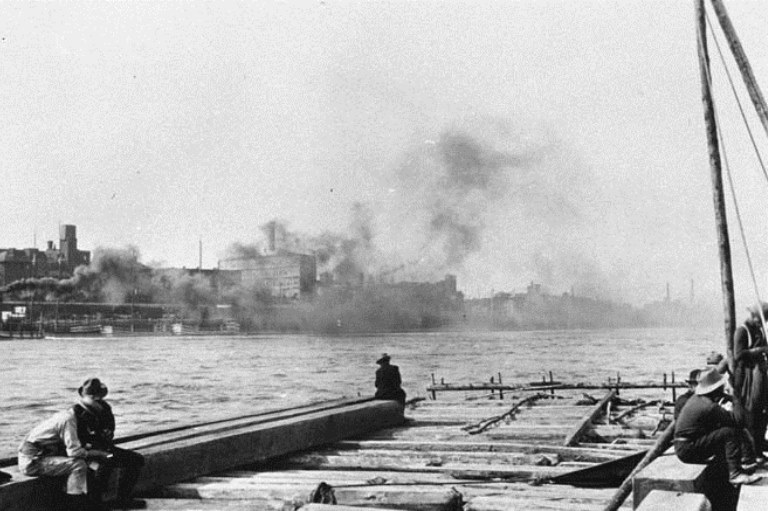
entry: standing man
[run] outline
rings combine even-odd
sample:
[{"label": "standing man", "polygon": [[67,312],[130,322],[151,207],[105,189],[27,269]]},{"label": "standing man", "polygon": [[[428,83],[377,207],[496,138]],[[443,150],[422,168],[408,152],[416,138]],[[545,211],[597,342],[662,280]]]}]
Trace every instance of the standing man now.
[{"label": "standing man", "polygon": [[405,403],[406,395],[401,386],[401,378],[398,366],[390,365],[390,356],[385,353],[375,362],[381,366],[376,372],[376,379],[375,383],[376,389],[375,398],[385,400],[395,400],[403,404]]},{"label": "standing man", "polygon": [[104,399],[109,389],[97,378],[91,378],[86,380],[78,390],[80,401],[73,406],[73,412],[77,419],[77,427],[78,437],[82,445],[89,449],[94,449],[105,454],[95,471],[93,483],[90,493],[95,501],[100,502],[112,472],[116,467],[121,472],[118,481],[117,500],[112,506],[123,509],[141,509],[147,506],[144,501],[130,498],[132,493],[145,459],[138,453],[115,446],[114,441],[115,420],[111,407]]},{"label": "standing man", "polygon": [[763,329],[763,316],[768,314],[768,304],[762,304],[762,307],[755,306],[750,308],[750,317],[735,331],[733,346],[733,385],[735,397],[735,411],[753,437],[758,463],[764,463],[765,438],[768,421],[766,414],[768,406],[768,377],[766,373],[768,366],[768,346]]}]

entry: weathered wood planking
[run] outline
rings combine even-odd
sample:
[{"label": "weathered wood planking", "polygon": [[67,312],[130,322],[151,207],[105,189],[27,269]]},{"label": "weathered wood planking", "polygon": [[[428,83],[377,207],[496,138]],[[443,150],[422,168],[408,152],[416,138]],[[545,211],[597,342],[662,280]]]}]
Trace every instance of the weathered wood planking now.
[{"label": "weathered wood planking", "polygon": [[[402,405],[391,401],[357,400],[351,403],[336,403],[311,407],[298,414],[293,410],[271,414],[271,420],[265,419],[237,421],[238,427],[204,426],[194,432],[185,429],[174,434],[168,433],[163,434],[164,441],[141,439],[123,444],[126,448],[135,448],[145,456],[146,463],[137,486],[140,491],[255,462],[362,434],[380,427],[399,424],[404,421]],[[29,478],[20,476],[16,470],[14,480],[0,487],[0,511],[26,511],[43,510],[50,507],[51,485],[48,478]]]},{"label": "weathered wood planking", "polygon": [[178,442],[170,441],[162,445],[154,445],[141,450],[146,459],[146,463],[137,486],[138,491],[144,490],[243,465],[333,442],[345,438],[362,434],[383,426],[398,424],[403,422],[402,408],[398,403],[391,401],[373,401],[350,405],[255,425],[221,434],[213,434],[192,438],[185,438]]}]

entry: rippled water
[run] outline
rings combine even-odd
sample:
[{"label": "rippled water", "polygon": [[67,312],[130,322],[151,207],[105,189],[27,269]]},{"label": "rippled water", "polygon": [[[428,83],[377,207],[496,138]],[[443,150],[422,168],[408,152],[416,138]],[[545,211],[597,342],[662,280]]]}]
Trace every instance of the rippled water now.
[{"label": "rippled water", "polygon": [[109,398],[118,419],[117,436],[240,415],[328,399],[372,394],[376,359],[381,352],[388,352],[402,371],[403,385],[409,396],[424,396],[432,374],[453,383],[484,381],[501,372],[504,383],[535,381],[552,370],[556,380],[572,382],[601,382],[620,373],[623,381],[661,380],[663,373],[675,372],[680,380],[691,368],[702,364],[710,350],[724,351],[722,330],[643,329],[639,330],[421,333],[339,337],[295,335],[268,335],[233,337],[148,337],[18,340],[0,342],[4,367],[0,377],[0,458],[12,456],[24,435],[36,422],[74,402],[77,388],[87,377],[98,376],[110,387]]}]

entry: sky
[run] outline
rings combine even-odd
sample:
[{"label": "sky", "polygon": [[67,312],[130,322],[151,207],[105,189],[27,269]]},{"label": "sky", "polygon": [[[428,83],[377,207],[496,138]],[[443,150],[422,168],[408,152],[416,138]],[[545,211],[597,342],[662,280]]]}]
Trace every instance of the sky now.
[{"label": "sky", "polygon": [[[671,297],[719,305],[721,298],[717,245],[696,48],[693,1],[398,1],[344,2],[324,0],[309,2],[0,2],[0,172],[5,219],[0,225],[0,247],[44,247],[47,240],[58,242],[58,224],[76,224],[80,249],[136,246],[147,264],[197,268],[201,240],[204,268],[216,267],[232,244],[263,243],[263,225],[276,219],[295,235],[309,239],[328,233],[365,238],[364,266],[372,273],[398,269],[401,279],[439,279],[447,273],[457,274],[459,288],[472,298],[500,291],[521,292],[531,282],[543,283],[551,292],[610,297],[637,304],[664,298],[668,283]],[[725,141],[758,284],[768,294],[768,247],[765,242],[767,183],[761,172],[713,46],[714,86]],[[726,5],[760,84],[768,83],[768,5],[758,1],[732,1]],[[742,312],[755,295],[729,198],[737,305]],[[726,55],[761,151],[768,145],[730,57]]]}]

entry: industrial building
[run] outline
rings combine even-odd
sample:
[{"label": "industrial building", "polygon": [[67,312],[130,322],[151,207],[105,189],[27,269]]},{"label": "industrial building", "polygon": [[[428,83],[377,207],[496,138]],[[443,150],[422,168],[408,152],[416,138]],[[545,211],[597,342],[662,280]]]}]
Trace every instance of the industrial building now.
[{"label": "industrial building", "polygon": [[317,275],[315,257],[310,255],[282,252],[277,254],[254,257],[231,258],[219,261],[219,269],[237,276],[239,285],[250,287],[258,287],[268,290],[273,297],[279,298],[296,299],[309,296],[314,293]]},{"label": "industrial building", "polygon": [[59,247],[56,248],[53,241],[48,241],[45,251],[34,248],[19,249],[15,248],[0,249],[0,287],[22,279],[31,278],[51,277],[59,279],[71,277],[76,267],[89,264],[91,255],[90,251],[82,251],[77,248],[76,225],[60,225]]}]

